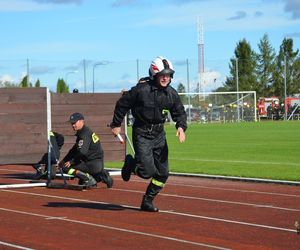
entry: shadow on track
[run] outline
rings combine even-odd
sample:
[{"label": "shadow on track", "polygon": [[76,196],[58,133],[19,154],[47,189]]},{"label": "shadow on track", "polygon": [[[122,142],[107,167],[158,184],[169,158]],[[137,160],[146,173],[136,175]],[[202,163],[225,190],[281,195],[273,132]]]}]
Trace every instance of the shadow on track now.
[{"label": "shadow on track", "polygon": [[108,210],[114,211],[127,210],[132,210],[139,211],[139,209],[137,208],[124,207],[124,206],[113,204],[98,204],[94,203],[78,202],[71,202],[73,203],[65,202],[50,202],[46,205],[44,205],[45,207],[58,208],[66,207],[71,208],[82,208],[89,209]]}]

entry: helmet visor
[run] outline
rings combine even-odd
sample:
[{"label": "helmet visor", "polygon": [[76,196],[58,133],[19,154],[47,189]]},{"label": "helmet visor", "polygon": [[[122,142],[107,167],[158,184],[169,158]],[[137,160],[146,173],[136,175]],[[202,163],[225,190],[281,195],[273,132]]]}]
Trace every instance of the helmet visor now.
[{"label": "helmet visor", "polygon": [[167,69],[164,69],[158,73],[156,74],[159,75],[170,75],[172,78],[175,71],[169,68],[165,68]]}]

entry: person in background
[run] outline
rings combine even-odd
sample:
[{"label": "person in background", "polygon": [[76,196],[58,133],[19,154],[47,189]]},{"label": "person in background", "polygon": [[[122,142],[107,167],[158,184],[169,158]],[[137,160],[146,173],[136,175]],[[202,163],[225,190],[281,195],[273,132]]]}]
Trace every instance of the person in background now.
[{"label": "person in background", "polygon": [[157,57],[152,61],[149,71],[149,77],[142,78],[136,86],[125,92],[123,94],[116,104],[112,121],[110,125],[115,136],[121,132],[121,124],[125,116],[130,109],[134,118],[132,139],[135,152],[134,159],[129,153],[125,158],[124,165],[121,172],[124,181],[129,181],[132,172],[144,179],[151,179],[141,203],[141,210],[151,212],[157,212],[160,210],[153,205],[153,200],[162,189],[167,181],[169,175],[168,156],[168,147],[164,127],[164,123],[166,120],[166,111],[170,112],[172,118],[175,122],[176,130],[176,134],[181,143],[185,141],[185,131],[187,128],[187,118],[184,107],[176,90],[170,86],[171,81],[175,72],[171,62],[167,59],[163,57]]},{"label": "person in background", "polygon": [[104,153],[100,141],[99,136],[96,134],[87,126],[85,124],[84,116],[80,113],[76,112],[71,115],[69,121],[73,129],[76,133],[76,142],[63,159],[63,160],[59,162],[59,167],[63,168],[63,172],[68,174],[73,175],[79,179],[79,184],[88,187],[92,187],[97,185],[97,182],[104,182],[110,189],[113,185],[113,180],[110,175],[108,171],[104,169],[103,157]]},{"label": "person in background", "polygon": [[[50,139],[50,147],[51,167],[51,178],[54,179],[55,177],[56,171],[56,167],[58,163],[60,156],[60,150],[64,144],[64,137],[63,135],[56,132],[54,132],[50,131],[49,135]],[[48,152],[42,156],[41,160],[37,163],[32,165],[35,170],[36,170],[36,174],[33,177],[33,179],[38,180],[42,178],[47,178],[48,170],[47,172],[48,166]]]}]

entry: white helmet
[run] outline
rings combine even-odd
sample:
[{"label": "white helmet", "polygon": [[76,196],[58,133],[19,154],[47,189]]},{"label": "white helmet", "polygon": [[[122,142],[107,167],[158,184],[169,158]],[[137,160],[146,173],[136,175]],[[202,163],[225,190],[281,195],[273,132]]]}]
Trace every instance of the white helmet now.
[{"label": "white helmet", "polygon": [[173,66],[171,62],[167,59],[163,57],[159,56],[152,61],[149,70],[149,75],[152,80],[154,76],[159,74],[163,74],[170,75],[172,79],[175,72],[173,69]]}]

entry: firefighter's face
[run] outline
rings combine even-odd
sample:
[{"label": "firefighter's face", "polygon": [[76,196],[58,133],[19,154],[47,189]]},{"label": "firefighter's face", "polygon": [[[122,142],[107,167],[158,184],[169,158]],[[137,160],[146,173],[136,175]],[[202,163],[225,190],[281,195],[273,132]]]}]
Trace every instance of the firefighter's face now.
[{"label": "firefighter's face", "polygon": [[166,74],[161,74],[160,75],[159,74],[157,78],[158,84],[162,87],[167,87],[171,81],[171,76]]},{"label": "firefighter's face", "polygon": [[74,131],[78,131],[78,130],[82,129],[82,128],[84,124],[84,120],[79,120],[74,123],[71,123],[72,127]]}]

